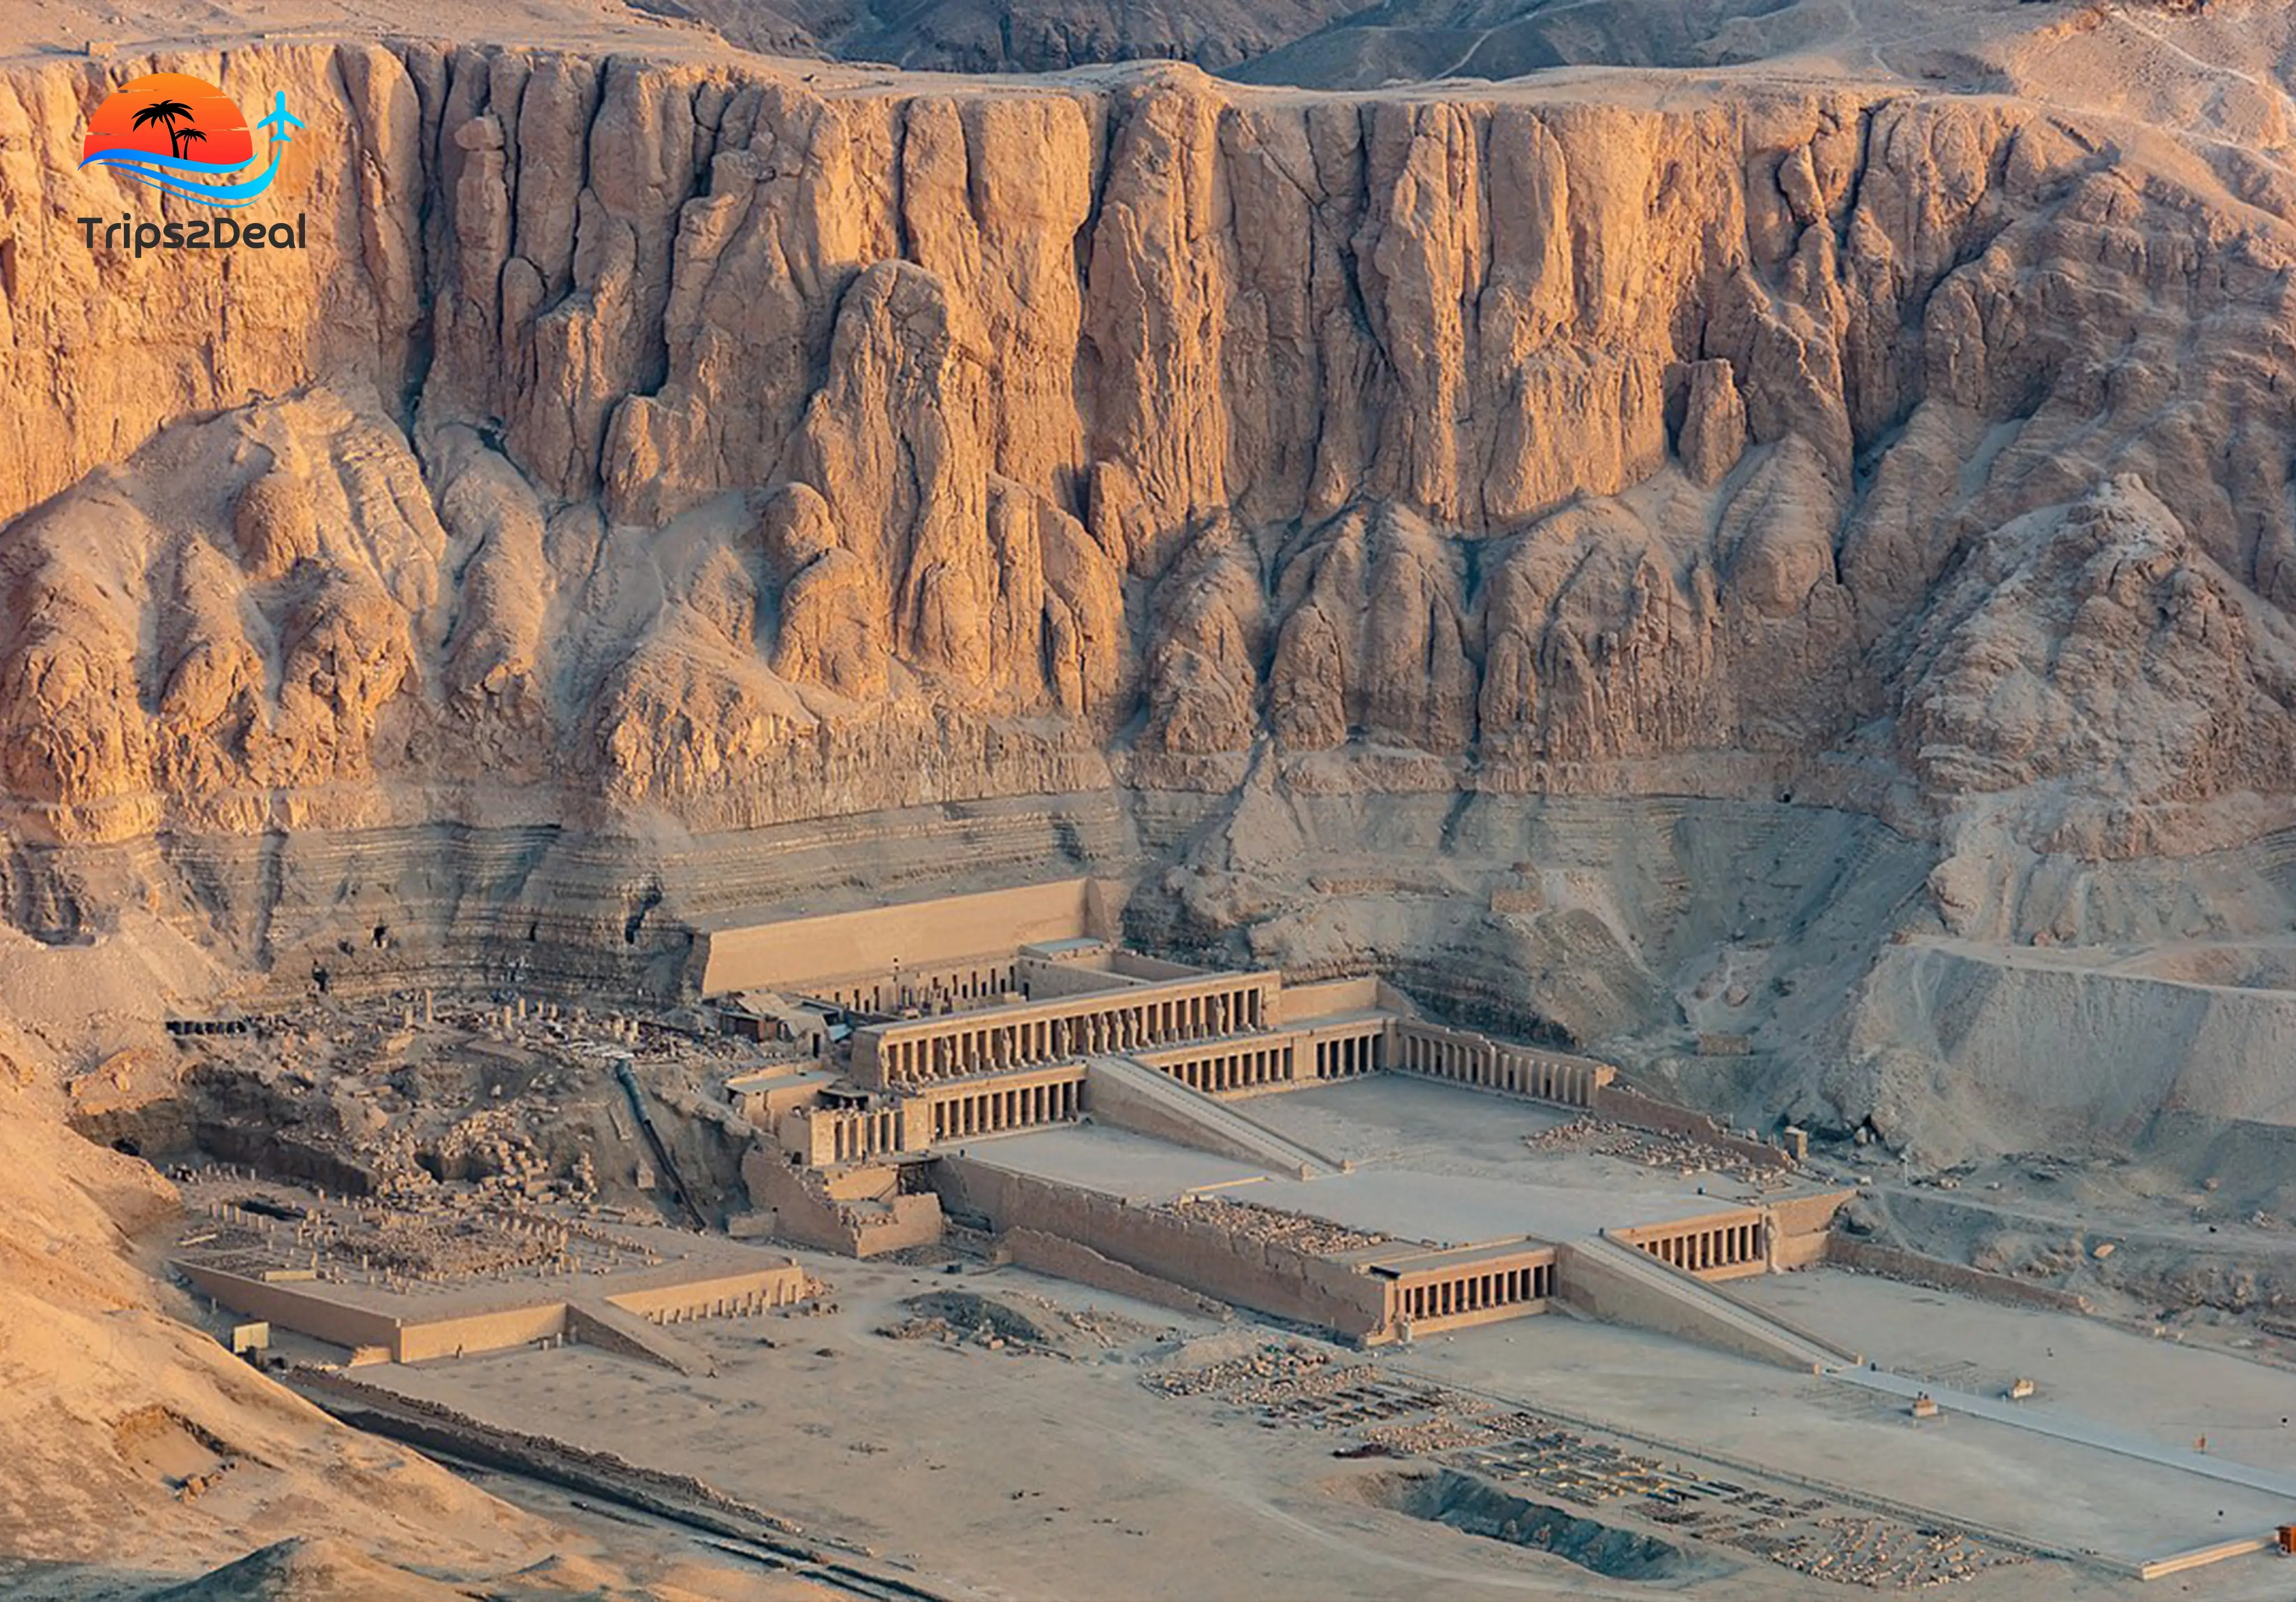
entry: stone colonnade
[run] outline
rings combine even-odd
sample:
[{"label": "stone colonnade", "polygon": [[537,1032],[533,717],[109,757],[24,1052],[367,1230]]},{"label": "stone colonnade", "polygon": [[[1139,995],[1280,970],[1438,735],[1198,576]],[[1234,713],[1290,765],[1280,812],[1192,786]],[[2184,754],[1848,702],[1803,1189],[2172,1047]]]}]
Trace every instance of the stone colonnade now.
[{"label": "stone colonnade", "polygon": [[1736,1267],[1765,1261],[1764,1227],[1759,1220],[1740,1220],[1717,1225],[1709,1225],[1677,1233],[1634,1242],[1640,1249],[1670,1265],[1692,1273]]},{"label": "stone colonnade", "polygon": [[897,1109],[887,1108],[831,1113],[826,1120],[831,1138],[830,1160],[840,1163],[900,1149],[900,1121]]},{"label": "stone colonnade", "polygon": [[1358,1077],[1379,1072],[1386,1065],[1388,1020],[1383,1016],[1337,1025],[1311,1025],[1298,1030],[1272,1032],[1249,1042],[1220,1042],[1210,1047],[1142,1052],[1139,1060],[1200,1092],[1215,1095],[1287,1088],[1301,1083]]},{"label": "stone colonnade", "polygon": [[1070,997],[988,1011],[870,1026],[856,1034],[856,1071],[868,1082],[881,1086],[913,1085],[1037,1064],[1259,1031],[1268,1024],[1267,999],[1271,976],[1238,976],[1183,981],[1116,993]]},{"label": "stone colonnade", "polygon": [[1179,1051],[1144,1051],[1138,1060],[1203,1095],[1219,1095],[1229,1090],[1260,1090],[1289,1085],[1297,1073],[1296,1035],[1262,1035],[1252,1042],[1220,1042],[1213,1047]]},{"label": "stone colonnade", "polygon": [[1609,1064],[1575,1056],[1506,1045],[1480,1036],[1405,1020],[1398,1027],[1392,1066],[1400,1071],[1577,1107],[1591,1107],[1595,1089],[1610,1081],[1616,1071]]},{"label": "stone colonnade", "polygon": [[934,1096],[931,1100],[932,1140],[936,1142],[1077,1120],[1081,1113],[1083,1080],[1079,1077],[1013,1086],[994,1084]]},{"label": "stone colonnade", "polygon": [[1315,1077],[1320,1080],[1352,1078],[1381,1071],[1387,1065],[1385,1047],[1386,1029],[1384,1022],[1362,1032],[1319,1037],[1315,1040]]},{"label": "stone colonnade", "polygon": [[715,1298],[693,1303],[652,1309],[640,1315],[650,1322],[662,1326],[709,1319],[754,1316],[801,1299],[795,1295],[784,1296],[776,1290],[754,1290],[736,1296]]},{"label": "stone colonnade", "polygon": [[868,1108],[819,1105],[795,1107],[783,1116],[778,1128],[782,1147],[809,1167],[863,1162],[920,1149],[928,1143],[922,1110],[902,1104]]},{"label": "stone colonnade", "polygon": [[1398,1286],[1397,1317],[1423,1327],[1432,1322],[1521,1304],[1545,1302],[1553,1295],[1555,1269],[1552,1260],[1542,1262],[1476,1269]]},{"label": "stone colonnade", "polygon": [[1150,1065],[1200,1092],[1216,1094],[1290,1084],[1294,1077],[1294,1047],[1287,1037],[1271,1044],[1167,1056],[1150,1062]]},{"label": "stone colonnade", "polygon": [[1018,990],[1018,962],[1009,958],[972,958],[913,968],[904,967],[900,972],[839,981],[805,993],[813,998],[856,1011],[880,1014],[906,1006],[930,1007],[938,1003],[978,1002]]}]

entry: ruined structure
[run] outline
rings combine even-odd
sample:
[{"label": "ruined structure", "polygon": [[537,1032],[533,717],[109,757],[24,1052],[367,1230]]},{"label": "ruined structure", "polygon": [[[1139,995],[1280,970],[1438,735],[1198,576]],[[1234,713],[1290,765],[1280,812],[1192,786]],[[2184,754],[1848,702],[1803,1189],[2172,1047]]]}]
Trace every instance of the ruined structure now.
[{"label": "ruined structure", "polygon": [[[1338,1231],[1314,1223],[1314,1201],[1251,1206],[1250,1170],[1345,1190],[1349,1170],[1267,1128],[1243,1109],[1268,1097],[1390,1073],[1638,1125],[1696,1128],[1777,1176],[1793,1166],[1785,1152],[1618,1087],[1613,1064],[1439,1025],[1376,976],[1287,986],[1280,972],[1219,973],[1126,950],[1104,928],[1105,888],[1083,880],[824,917],[720,926],[698,957],[704,982],[763,984],[843,1014],[844,1033],[789,1039],[783,1063],[728,1078],[726,1092],[761,1131],[742,1168],[763,1231],[864,1256],[931,1241],[952,1207],[1001,1234],[1059,1238],[1137,1275],[1373,1343],[1537,1312],[1576,1290],[1568,1253],[1536,1236],[1446,1243]],[[1841,1192],[1628,1220],[1603,1233],[1690,1280],[1709,1282],[1815,1261]],[[1142,1208],[1119,1193],[1001,1163],[994,1139],[1086,1121],[1240,1163],[1240,1176]],[[894,943],[917,957],[891,965]]]}]

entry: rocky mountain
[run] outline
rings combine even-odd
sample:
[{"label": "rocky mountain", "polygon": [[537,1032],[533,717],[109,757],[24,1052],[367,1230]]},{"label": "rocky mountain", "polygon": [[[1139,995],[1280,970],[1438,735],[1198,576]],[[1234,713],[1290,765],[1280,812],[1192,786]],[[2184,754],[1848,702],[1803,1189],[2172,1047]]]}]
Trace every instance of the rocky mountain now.
[{"label": "rocky mountain", "polygon": [[123,203],[52,150],[108,70],[83,62],[13,72],[0,94],[9,242],[0,364],[19,424],[0,498],[0,782],[17,827],[45,838],[655,810],[704,829],[973,795],[1132,786],[1227,789],[1259,750],[1374,785],[1496,791],[1796,792],[1920,819],[1997,797],[2039,847],[2133,855],[2241,839],[2284,811],[2292,762],[2296,184],[2273,152],[2007,100],[1853,85],[1325,98],[1225,87],[1183,68],[1009,89],[410,44],[184,61],[253,98],[321,82],[312,123],[307,251],[205,259],[88,248],[70,221]]},{"label": "rocky mountain", "polygon": [[2017,6],[2046,3],[2086,27],[2132,13],[2192,18],[2208,13],[2206,0],[2136,0],[2063,6],[2055,0],[1952,0],[1916,8],[1838,4],[1831,0],[1287,0],[1251,6],[1224,0],[1172,0],[1111,5],[1083,0],[938,0],[857,4],[849,0],[631,0],[642,14],[701,26],[742,49],[959,73],[1030,73],[1142,59],[1177,60],[1246,82],[1357,90],[1445,78],[1501,80],[1563,67],[1716,68],[1784,59],[1821,61],[1837,53],[1914,77],[1941,77],[1941,69],[2000,72],[1980,43],[1989,33],[2030,34],[2034,23]]},{"label": "rocky mountain", "polygon": [[644,0],[638,9],[666,17],[700,21],[733,44],[769,53],[809,54],[939,71],[1029,73],[1138,59],[1181,60],[1210,70],[1236,67],[1321,30],[1356,8],[1343,0],[1279,0],[1254,5],[1236,0],[1163,0],[1113,5],[1078,0],[920,0],[861,4],[838,0]]}]

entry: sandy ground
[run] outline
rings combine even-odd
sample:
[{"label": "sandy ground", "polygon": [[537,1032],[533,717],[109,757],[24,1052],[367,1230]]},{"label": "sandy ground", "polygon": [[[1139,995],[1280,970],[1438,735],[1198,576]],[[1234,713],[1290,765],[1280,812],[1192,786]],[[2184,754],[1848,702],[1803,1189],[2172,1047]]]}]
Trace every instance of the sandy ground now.
[{"label": "sandy ground", "polygon": [[[1496,1326],[1429,1341],[1401,1362],[1441,1380],[1518,1398],[1781,1473],[1869,1491],[1899,1503],[1990,1525],[2062,1549],[2144,1561],[2235,1536],[2259,1536],[2284,1514],[2281,1500],[1976,1419],[1915,1423],[1902,1404],[1823,1378],[1794,1375],[1638,1333],[1553,1318],[1532,1326]],[[2161,1360],[2187,1354],[2138,1347],[2120,1368],[2117,1390],[2162,1389],[2173,1382]],[[2046,1343],[2081,1321],[2046,1314],[2010,1313]],[[2247,1380],[2251,1400],[2292,1394],[2285,1376],[2259,1368]],[[2209,1595],[2281,1595],[2248,1590],[2243,1571],[2226,1568],[2210,1576]],[[1742,1286],[1794,1285],[1796,1319],[1816,1295],[1800,1275]],[[1954,1372],[1964,1376],[1989,1349],[1954,1343]],[[1996,1310],[1956,1298],[1939,1298],[1982,1322]],[[2112,1388],[2087,1398],[2092,1412],[2111,1417]],[[1848,1276],[1825,1275],[1824,1294]]]},{"label": "sandy ground", "polygon": [[[1213,1328],[1007,1268],[958,1275],[820,1261],[808,1265],[838,1279],[834,1314],[683,1327],[718,1360],[716,1378],[680,1380],[578,1349],[367,1371],[383,1383],[514,1427],[539,1430],[709,1478],[722,1488],[918,1565],[922,1581],[953,1594],[1014,1597],[1387,1598],[1440,1580],[1445,1596],[1639,1594],[1562,1562],[1352,1502],[1331,1487],[1379,1468],[1331,1459],[1331,1436],[1266,1425],[1234,1409],[1150,1393],[1139,1378],[1179,1338]],[[1917,1427],[1897,1409],[1835,1384],[1565,1317],[1547,1317],[1439,1337],[1371,1358],[1377,1366],[1584,1417],[1628,1421],[1648,1438],[1991,1522],[2042,1541],[2145,1558],[2263,1528],[2278,1510],[2267,1499],[1972,1419]],[[1075,1361],[888,1339],[872,1332],[898,1318],[903,1297],[956,1286],[1027,1306],[1098,1307],[1139,1319],[1139,1336]],[[2057,1564],[2028,1562],[1950,1589],[1978,1600],[2139,1595],[2136,1584]],[[1781,1303],[1839,1305],[1842,1324],[1906,1321],[1885,1298],[1924,1294],[1855,1284],[1834,1303],[1841,1276],[1777,1281]],[[1864,1595],[1725,1555],[1733,1572],[1695,1587],[1700,1598]],[[2141,1343],[2097,1358],[2128,1386],[2169,1392],[2183,1385],[2193,1354]],[[2251,1557],[2192,1579],[2194,1597],[2284,1598],[2276,1565]],[[1939,1352],[1983,1351],[1994,1310],[1956,1302],[1935,1339]],[[2230,1365],[2206,1382],[2251,1405],[2284,1377]],[[2078,1320],[2034,1319],[2066,1351],[2083,1351]]]},{"label": "sandy ground", "polygon": [[[961,1595],[1023,1597],[1390,1598],[1428,1580],[1463,1598],[1575,1593],[1585,1573],[1558,1559],[1506,1550],[1402,1516],[1329,1500],[1314,1488],[1338,1471],[1324,1442],[1273,1432],[1154,1396],[1141,1385],[1136,1351],[1078,1362],[885,1339],[872,1331],[897,1319],[903,1297],[955,1286],[1110,1308],[1123,1304],[1011,1269],[957,1277],[816,1261],[808,1266],[837,1272],[836,1314],[680,1327],[718,1362],[716,1379],[675,1380],[580,1349],[369,1372],[370,1377],[496,1421],[572,1440],[610,1441],[633,1459],[701,1475],[721,1488],[917,1565],[924,1585]],[[1135,1306],[1126,1310],[1153,1330],[1202,1335],[1216,1327]]]},{"label": "sandy ground", "polygon": [[2136,1434],[2182,1448],[2204,1435],[2210,1455],[2296,1475],[2296,1374],[2169,1340],[2155,1340],[2095,1319],[2025,1311],[1861,1275],[1823,1269],[1745,1282],[1743,1298],[1855,1349],[1887,1368],[1960,1390],[1997,1393],[2013,1376],[2033,1377],[2039,1390],[2023,1407],[2036,1413],[2106,1420]]}]

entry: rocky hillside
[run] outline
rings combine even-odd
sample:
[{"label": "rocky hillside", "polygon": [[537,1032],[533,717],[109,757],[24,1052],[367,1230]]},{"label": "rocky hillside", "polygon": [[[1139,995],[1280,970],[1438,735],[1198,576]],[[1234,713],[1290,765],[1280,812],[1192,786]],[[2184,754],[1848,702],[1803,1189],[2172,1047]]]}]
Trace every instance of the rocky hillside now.
[{"label": "rocky hillside", "polygon": [[1305,786],[1748,793],[1845,801],[1917,827],[1980,796],[2039,847],[2135,855],[2243,839],[2284,817],[2296,771],[2296,517],[2287,441],[2296,435],[2296,178],[2270,150],[2009,100],[1876,86],[1555,88],[1356,98],[1226,88],[1185,68],[991,86],[411,45],[262,50],[176,62],[258,103],[285,88],[308,107],[308,251],[184,258],[87,248],[74,220],[128,203],[70,159],[81,109],[144,63],[66,61],[0,83],[0,366],[16,429],[1,469],[0,785],[15,827],[39,838],[652,810],[712,829],[962,796],[1132,786],[1227,790],[1261,749]]},{"label": "rocky hillside", "polygon": [[741,47],[775,53],[822,55],[923,70],[971,72],[1046,72],[1089,64],[1146,58],[1178,59],[1211,70],[1237,66],[1317,32],[1357,8],[1347,0],[1163,0],[1111,5],[1089,0],[905,0],[874,4],[827,0],[645,0],[636,9],[666,17],[699,21]]},{"label": "rocky hillside", "polygon": [[[2210,12],[2209,0],[1936,0],[1917,7],[1833,0],[1385,0],[1365,5],[1351,0],[1158,0],[1114,5],[1070,0],[631,0],[636,12],[676,23],[701,25],[740,48],[951,72],[1041,72],[1144,58],[1178,60],[1247,81],[1327,88],[1370,88],[1440,78],[1504,79],[1564,66],[1707,68],[1845,52],[1854,59],[1882,60],[1898,71],[1932,76],[1939,67],[1987,70],[1986,36],[2030,34],[2036,4],[2086,26],[2161,13],[2187,20]],[[2259,0],[2217,0],[2216,12],[2238,11]]]}]

